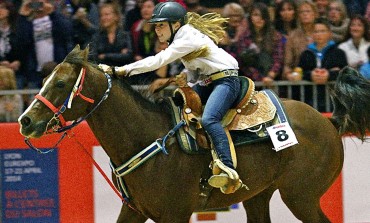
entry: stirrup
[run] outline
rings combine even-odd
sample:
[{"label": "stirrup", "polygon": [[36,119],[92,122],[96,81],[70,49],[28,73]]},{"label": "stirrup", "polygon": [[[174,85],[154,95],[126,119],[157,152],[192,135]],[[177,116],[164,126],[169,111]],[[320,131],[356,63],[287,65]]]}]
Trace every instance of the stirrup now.
[{"label": "stirrup", "polygon": [[220,188],[224,187],[228,184],[229,180],[229,176],[225,173],[223,172],[217,175],[214,175],[209,178],[208,183],[209,185],[216,188]]},{"label": "stirrup", "polygon": [[213,175],[208,181],[209,185],[216,188],[220,188],[220,191],[225,194],[229,194],[233,193],[242,188],[245,188],[246,190],[250,190],[249,189],[245,184],[244,185],[240,179],[236,180],[234,180],[230,179],[228,175],[226,173],[222,173],[218,175]]},{"label": "stirrup", "polygon": [[213,167],[212,167],[214,176],[215,175],[221,175],[219,174],[224,173],[228,175],[228,179],[229,178],[232,180],[239,180],[239,176],[237,172],[233,169],[229,167],[222,163],[220,159],[215,159],[213,162]]},{"label": "stirrup", "polygon": [[[216,188],[220,188],[224,187],[228,185],[230,181],[234,182],[239,181],[239,177],[238,173],[234,170],[230,168],[225,165],[218,159],[217,159],[213,161],[213,169],[218,170],[213,172],[214,175],[209,178],[208,182],[211,186]],[[218,171],[219,169],[220,171],[220,172]]]},{"label": "stirrup", "polygon": [[248,190],[250,189],[244,184],[243,184],[241,180],[240,179],[236,181],[229,181],[231,182],[227,185],[224,185],[226,186],[220,188],[220,191],[225,194],[230,194],[235,192],[240,189],[244,187]]}]

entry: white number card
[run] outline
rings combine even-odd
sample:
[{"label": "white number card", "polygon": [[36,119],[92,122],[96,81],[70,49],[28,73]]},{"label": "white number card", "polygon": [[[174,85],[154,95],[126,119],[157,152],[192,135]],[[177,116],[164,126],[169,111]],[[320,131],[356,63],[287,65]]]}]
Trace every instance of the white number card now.
[{"label": "white number card", "polygon": [[288,122],[284,122],[284,123],[277,124],[266,128],[269,134],[271,139],[274,146],[274,149],[276,152],[297,144],[298,144],[298,142],[294,133]]}]

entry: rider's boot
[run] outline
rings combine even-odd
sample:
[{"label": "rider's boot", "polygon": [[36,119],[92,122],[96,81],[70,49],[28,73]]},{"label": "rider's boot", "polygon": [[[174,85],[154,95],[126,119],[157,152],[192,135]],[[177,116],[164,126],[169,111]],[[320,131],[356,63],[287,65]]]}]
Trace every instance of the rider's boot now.
[{"label": "rider's boot", "polygon": [[237,172],[233,169],[225,165],[218,159],[217,159],[213,161],[213,171],[214,175],[209,178],[208,182],[211,186],[216,188],[220,188],[221,192],[226,193],[224,194],[234,193],[235,191],[239,189],[243,186],[242,182],[239,178],[239,176]]}]

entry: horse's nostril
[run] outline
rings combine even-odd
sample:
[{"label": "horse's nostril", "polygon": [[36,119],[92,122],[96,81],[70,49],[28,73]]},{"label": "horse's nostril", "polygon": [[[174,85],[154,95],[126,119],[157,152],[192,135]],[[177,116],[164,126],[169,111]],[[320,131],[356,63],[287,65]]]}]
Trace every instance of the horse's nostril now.
[{"label": "horse's nostril", "polygon": [[20,121],[21,125],[25,127],[29,126],[31,124],[31,120],[28,116],[24,116]]}]

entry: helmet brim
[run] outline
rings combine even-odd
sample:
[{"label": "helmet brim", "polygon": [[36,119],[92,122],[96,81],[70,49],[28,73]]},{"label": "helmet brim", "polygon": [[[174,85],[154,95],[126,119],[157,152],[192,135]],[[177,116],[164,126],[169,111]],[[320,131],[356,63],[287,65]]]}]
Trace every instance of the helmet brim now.
[{"label": "helmet brim", "polygon": [[155,23],[168,21],[168,19],[166,18],[155,18],[151,19],[147,22],[150,23]]}]

